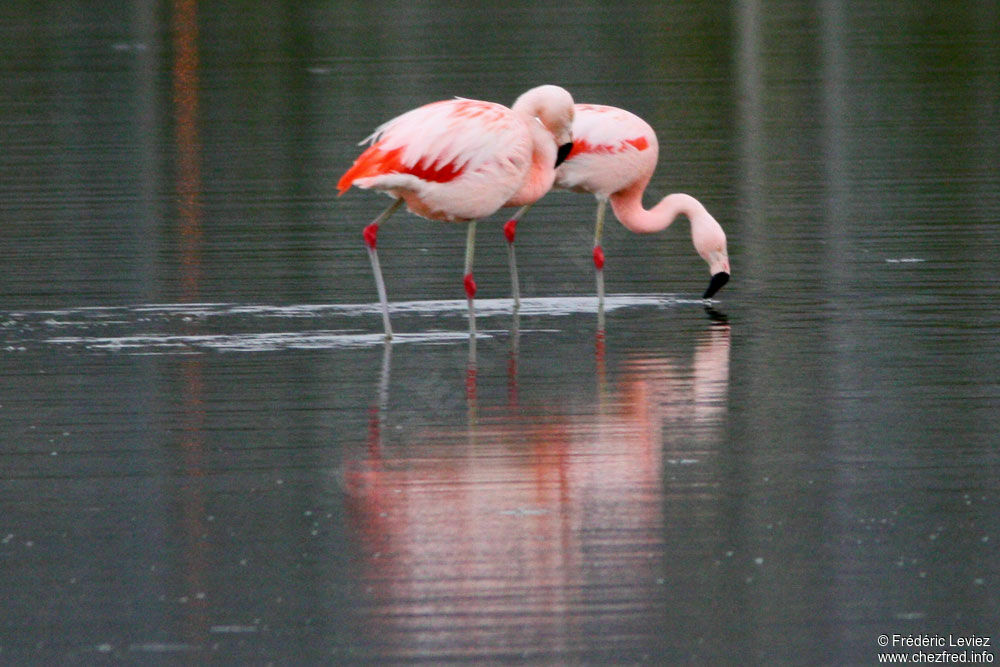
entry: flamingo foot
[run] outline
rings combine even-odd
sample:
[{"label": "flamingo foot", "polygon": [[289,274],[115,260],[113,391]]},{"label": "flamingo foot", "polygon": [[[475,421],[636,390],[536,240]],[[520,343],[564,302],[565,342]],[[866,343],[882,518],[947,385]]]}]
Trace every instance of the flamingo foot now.
[{"label": "flamingo foot", "polygon": [[363,231],[363,236],[366,244],[370,249],[376,249],[377,237],[379,227],[377,223],[372,223],[365,227]]},{"label": "flamingo foot", "polygon": [[504,224],[503,229],[504,234],[507,241],[512,244],[515,240],[516,233],[517,219],[510,219]]},{"label": "flamingo foot", "polygon": [[471,273],[464,275],[463,281],[465,292],[468,298],[471,299],[475,296],[477,289],[476,284]]},{"label": "flamingo foot", "polygon": [[605,262],[605,256],[602,247],[596,244],[593,249],[593,260],[596,270],[602,270],[604,266]]}]

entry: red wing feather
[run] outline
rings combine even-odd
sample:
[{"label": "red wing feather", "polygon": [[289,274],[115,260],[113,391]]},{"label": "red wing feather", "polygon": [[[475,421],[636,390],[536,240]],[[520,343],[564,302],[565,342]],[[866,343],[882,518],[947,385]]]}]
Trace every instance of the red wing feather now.
[{"label": "red wing feather", "polygon": [[357,179],[389,174],[409,174],[427,182],[442,183],[455,179],[467,169],[474,169],[509,147],[520,128],[512,123],[510,110],[496,104],[472,100],[456,99],[432,103],[410,111],[380,126],[371,137],[373,144],[359,156],[353,165],[339,180],[338,189],[342,195]]},{"label": "red wing feather", "polygon": [[379,143],[370,147],[361,154],[350,169],[342,176],[337,185],[339,195],[346,191],[356,179],[394,173],[409,174],[428,182],[448,182],[459,176],[465,170],[450,162],[443,165],[425,165],[422,161],[409,167],[402,162],[403,146],[388,150],[383,150]]},{"label": "red wing feather", "polygon": [[586,139],[574,139],[572,148],[566,159],[567,161],[580,154],[585,153],[590,153],[605,154],[618,153],[626,150],[630,147],[640,151],[646,150],[649,146],[649,141],[644,137],[640,136],[638,137],[624,140],[616,145],[607,145],[603,144],[595,145],[590,144]]}]

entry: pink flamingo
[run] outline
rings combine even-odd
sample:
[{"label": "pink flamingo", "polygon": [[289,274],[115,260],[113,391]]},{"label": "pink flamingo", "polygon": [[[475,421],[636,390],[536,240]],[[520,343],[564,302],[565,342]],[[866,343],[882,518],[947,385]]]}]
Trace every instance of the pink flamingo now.
[{"label": "pink flamingo", "polygon": [[[593,250],[593,259],[597,274],[599,303],[603,305],[604,293],[603,275],[604,257],[601,240],[605,210],[609,201],[618,220],[631,231],[642,234],[663,231],[682,213],[690,220],[692,239],[695,249],[707,263],[712,277],[702,298],[709,299],[729,281],[730,271],[725,232],[697,199],[685,194],[670,194],[648,211],[642,207],[642,195],[654,172],[658,157],[658,143],[655,133],[648,123],[632,113],[615,107],[591,104],[576,104],[572,128],[573,148],[557,171],[554,187],[596,195],[598,203]],[[517,222],[530,206],[528,202],[503,226],[511,253],[511,273],[516,302],[516,267],[513,263],[513,245]]]},{"label": "pink flamingo", "polygon": [[410,211],[427,219],[468,223],[463,281],[469,308],[470,335],[476,333],[473,300],[477,288],[472,273],[476,219],[490,215],[505,205],[528,205],[543,196],[553,185],[556,167],[571,149],[571,127],[574,109],[572,96],[559,86],[543,85],[527,91],[509,108],[496,103],[458,98],[428,104],[387,121],[362,143],[371,143],[337,183],[340,195],[351,186],[380,190],[394,198],[394,202],[363,230],[381,304],[386,339],[392,337],[386,293],[376,251],[377,230],[404,202]]}]

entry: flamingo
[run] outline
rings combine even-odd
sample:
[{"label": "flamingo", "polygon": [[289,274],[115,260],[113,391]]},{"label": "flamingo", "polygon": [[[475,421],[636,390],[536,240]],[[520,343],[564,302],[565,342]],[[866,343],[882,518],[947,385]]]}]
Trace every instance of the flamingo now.
[{"label": "flamingo", "polygon": [[[711,278],[702,299],[710,299],[728,282],[730,273],[726,236],[721,226],[697,199],[687,194],[670,194],[648,211],[642,205],[642,195],[654,172],[658,156],[658,141],[651,126],[635,114],[616,107],[592,104],[575,104],[572,129],[573,147],[557,171],[554,186],[563,189],[594,194],[598,201],[593,250],[593,261],[596,268],[599,303],[603,305],[604,295],[603,270],[605,259],[601,243],[605,211],[609,201],[617,219],[630,231],[643,234],[659,232],[671,225],[682,213],[690,220],[692,239],[695,249],[708,264]],[[512,283],[515,304],[518,298],[513,250],[517,222],[532,204],[527,202],[503,227],[510,251]]]},{"label": "flamingo", "polygon": [[340,195],[352,186],[383,191],[395,200],[363,230],[381,305],[386,339],[392,338],[385,287],[376,250],[378,228],[404,203],[415,214],[433,220],[468,223],[463,283],[468,302],[470,335],[475,335],[474,296],[477,288],[472,273],[476,221],[497,211],[504,205],[529,205],[547,193],[553,185],[556,167],[572,148],[571,131],[574,109],[572,97],[565,89],[550,84],[526,90],[510,108],[496,103],[460,98],[435,102],[416,108],[382,124],[360,144],[371,143],[337,183]]}]

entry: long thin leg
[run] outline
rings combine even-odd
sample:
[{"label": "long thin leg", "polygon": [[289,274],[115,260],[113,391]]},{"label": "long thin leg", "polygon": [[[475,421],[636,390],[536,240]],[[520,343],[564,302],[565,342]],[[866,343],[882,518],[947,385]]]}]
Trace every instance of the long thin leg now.
[{"label": "long thin leg", "polygon": [[593,252],[593,260],[595,265],[598,300],[598,317],[599,329],[604,330],[604,306],[605,294],[603,270],[605,258],[601,242],[604,220],[607,204],[607,200],[599,199],[598,204],[595,228]]},{"label": "long thin leg", "polygon": [[533,206],[529,204],[520,208],[505,224],[503,229],[505,237],[508,243],[508,253],[511,281],[513,304],[515,310],[519,309],[520,304],[519,289],[519,283],[514,242],[515,244],[516,230],[518,222],[525,213]]},{"label": "long thin leg", "polygon": [[474,305],[474,298],[476,291],[476,284],[473,278],[472,271],[474,256],[476,225],[476,221],[472,220],[468,224],[463,282],[468,301],[469,323],[470,337],[474,339],[476,334],[476,327]]},{"label": "long thin leg", "polygon": [[[477,398],[477,380],[478,368],[476,347],[477,341],[474,305],[474,298],[477,288],[472,273],[474,255],[476,224],[474,219],[468,223],[463,283],[468,300],[469,333],[469,348],[465,380],[468,411],[468,422],[470,426],[477,422],[478,403]],[[470,428],[469,432],[473,434],[474,430]]]},{"label": "long thin leg", "polygon": [[379,225],[386,221],[403,203],[403,199],[397,199],[387,208],[370,224],[364,228],[363,234],[371,263],[381,305],[385,335],[386,340],[391,339],[393,334],[389,318],[388,305],[386,290],[376,249]]}]

